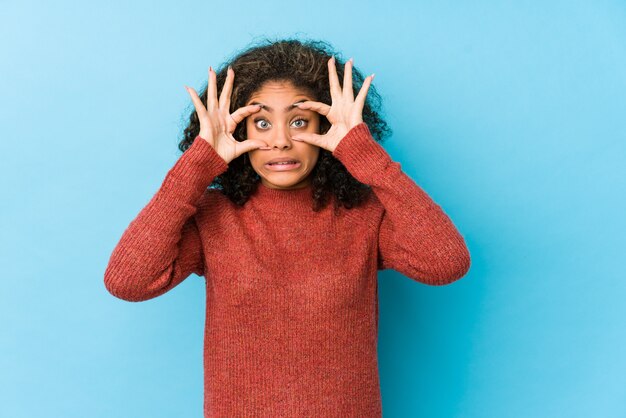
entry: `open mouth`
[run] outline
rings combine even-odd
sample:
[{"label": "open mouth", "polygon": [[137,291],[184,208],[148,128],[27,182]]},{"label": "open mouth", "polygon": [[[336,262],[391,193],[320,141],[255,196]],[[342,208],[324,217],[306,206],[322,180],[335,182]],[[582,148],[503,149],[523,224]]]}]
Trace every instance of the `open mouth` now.
[{"label": "open mouth", "polygon": [[272,171],[284,171],[291,170],[297,168],[301,166],[301,163],[297,161],[286,161],[284,162],[278,162],[265,164],[265,167]]}]

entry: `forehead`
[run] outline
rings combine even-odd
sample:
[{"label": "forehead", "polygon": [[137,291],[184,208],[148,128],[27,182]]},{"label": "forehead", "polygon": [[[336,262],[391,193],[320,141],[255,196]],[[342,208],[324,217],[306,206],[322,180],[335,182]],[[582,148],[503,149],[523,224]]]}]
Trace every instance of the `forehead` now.
[{"label": "forehead", "polygon": [[310,98],[311,96],[308,90],[294,86],[290,81],[276,81],[272,80],[266,82],[255,92],[251,95],[249,101],[257,100],[261,101],[282,100],[291,100],[295,98],[304,97]]}]

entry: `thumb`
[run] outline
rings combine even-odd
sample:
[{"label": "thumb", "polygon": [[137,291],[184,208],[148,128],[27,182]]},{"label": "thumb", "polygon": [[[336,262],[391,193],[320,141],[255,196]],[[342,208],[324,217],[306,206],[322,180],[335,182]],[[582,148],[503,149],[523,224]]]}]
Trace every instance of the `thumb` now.
[{"label": "thumb", "polygon": [[248,139],[237,143],[236,154],[235,158],[245,153],[258,149],[271,149],[265,141],[258,139]]},{"label": "thumb", "polygon": [[297,141],[306,142],[316,146],[324,148],[323,144],[325,143],[325,137],[322,135],[311,133],[299,133],[291,137],[292,139]]}]

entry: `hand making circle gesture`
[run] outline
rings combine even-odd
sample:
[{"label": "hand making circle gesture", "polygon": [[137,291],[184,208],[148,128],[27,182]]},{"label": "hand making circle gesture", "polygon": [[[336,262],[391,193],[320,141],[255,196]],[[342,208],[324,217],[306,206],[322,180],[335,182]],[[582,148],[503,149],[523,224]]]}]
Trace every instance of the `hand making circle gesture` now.
[{"label": "hand making circle gesture", "polygon": [[238,124],[248,116],[262,109],[257,105],[249,105],[240,108],[230,115],[230,99],[234,77],[234,71],[230,66],[227,71],[227,76],[218,103],[216,74],[210,66],[207,91],[207,107],[205,108],[197,93],[193,88],[185,86],[193,101],[200,123],[200,129],[199,136],[208,142],[227,163],[247,152],[257,149],[272,149],[261,139],[249,139],[239,142],[233,137],[233,133]]},{"label": "hand making circle gesture", "polygon": [[332,105],[314,101],[305,101],[298,104],[299,108],[313,110],[325,116],[332,125],[326,134],[301,133],[294,135],[291,139],[307,142],[333,152],[339,143],[352,128],[363,122],[362,113],[368,91],[375,74],[366,77],[356,98],[354,96],[352,81],[352,74],[353,58],[345,62],[343,86],[340,86],[333,55],[328,61],[329,79]]}]

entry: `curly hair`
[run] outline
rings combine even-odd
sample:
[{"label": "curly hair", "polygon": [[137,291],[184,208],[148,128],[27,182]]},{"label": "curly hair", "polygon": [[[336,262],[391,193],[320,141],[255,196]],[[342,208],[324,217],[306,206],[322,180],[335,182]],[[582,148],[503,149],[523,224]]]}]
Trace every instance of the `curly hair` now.
[{"label": "curly hair", "polygon": [[[331,104],[329,78],[327,62],[334,54],[339,81],[343,85],[344,61],[328,42],[317,40],[303,41],[291,38],[275,40],[263,38],[257,44],[253,43],[235,54],[216,71],[217,91],[218,98],[225,83],[228,66],[232,66],[236,76],[232,89],[230,109],[231,113],[244,106],[251,96],[269,81],[290,82],[294,87],[302,89],[312,94],[315,101]],[[310,174],[314,205],[313,210],[318,211],[327,205],[330,196],[334,195],[335,208],[342,206],[348,209],[359,205],[366,200],[372,192],[371,187],[356,180],[339,160],[327,150],[320,148],[318,160]],[[209,188],[218,189],[238,206],[242,206],[257,189],[260,178],[244,153],[230,162],[227,170],[214,178]],[[380,142],[393,132],[380,114],[381,99],[374,86],[370,85],[362,115],[374,139]],[[200,130],[199,119],[193,106],[184,133],[184,137],[179,143],[179,148],[183,153],[190,147]],[[355,66],[352,71],[354,95],[358,93],[364,80],[362,73]],[[246,123],[239,123],[232,135],[238,142],[246,139]],[[320,134],[326,133],[331,126],[326,117],[320,114]],[[198,95],[206,107],[208,82]]]}]

